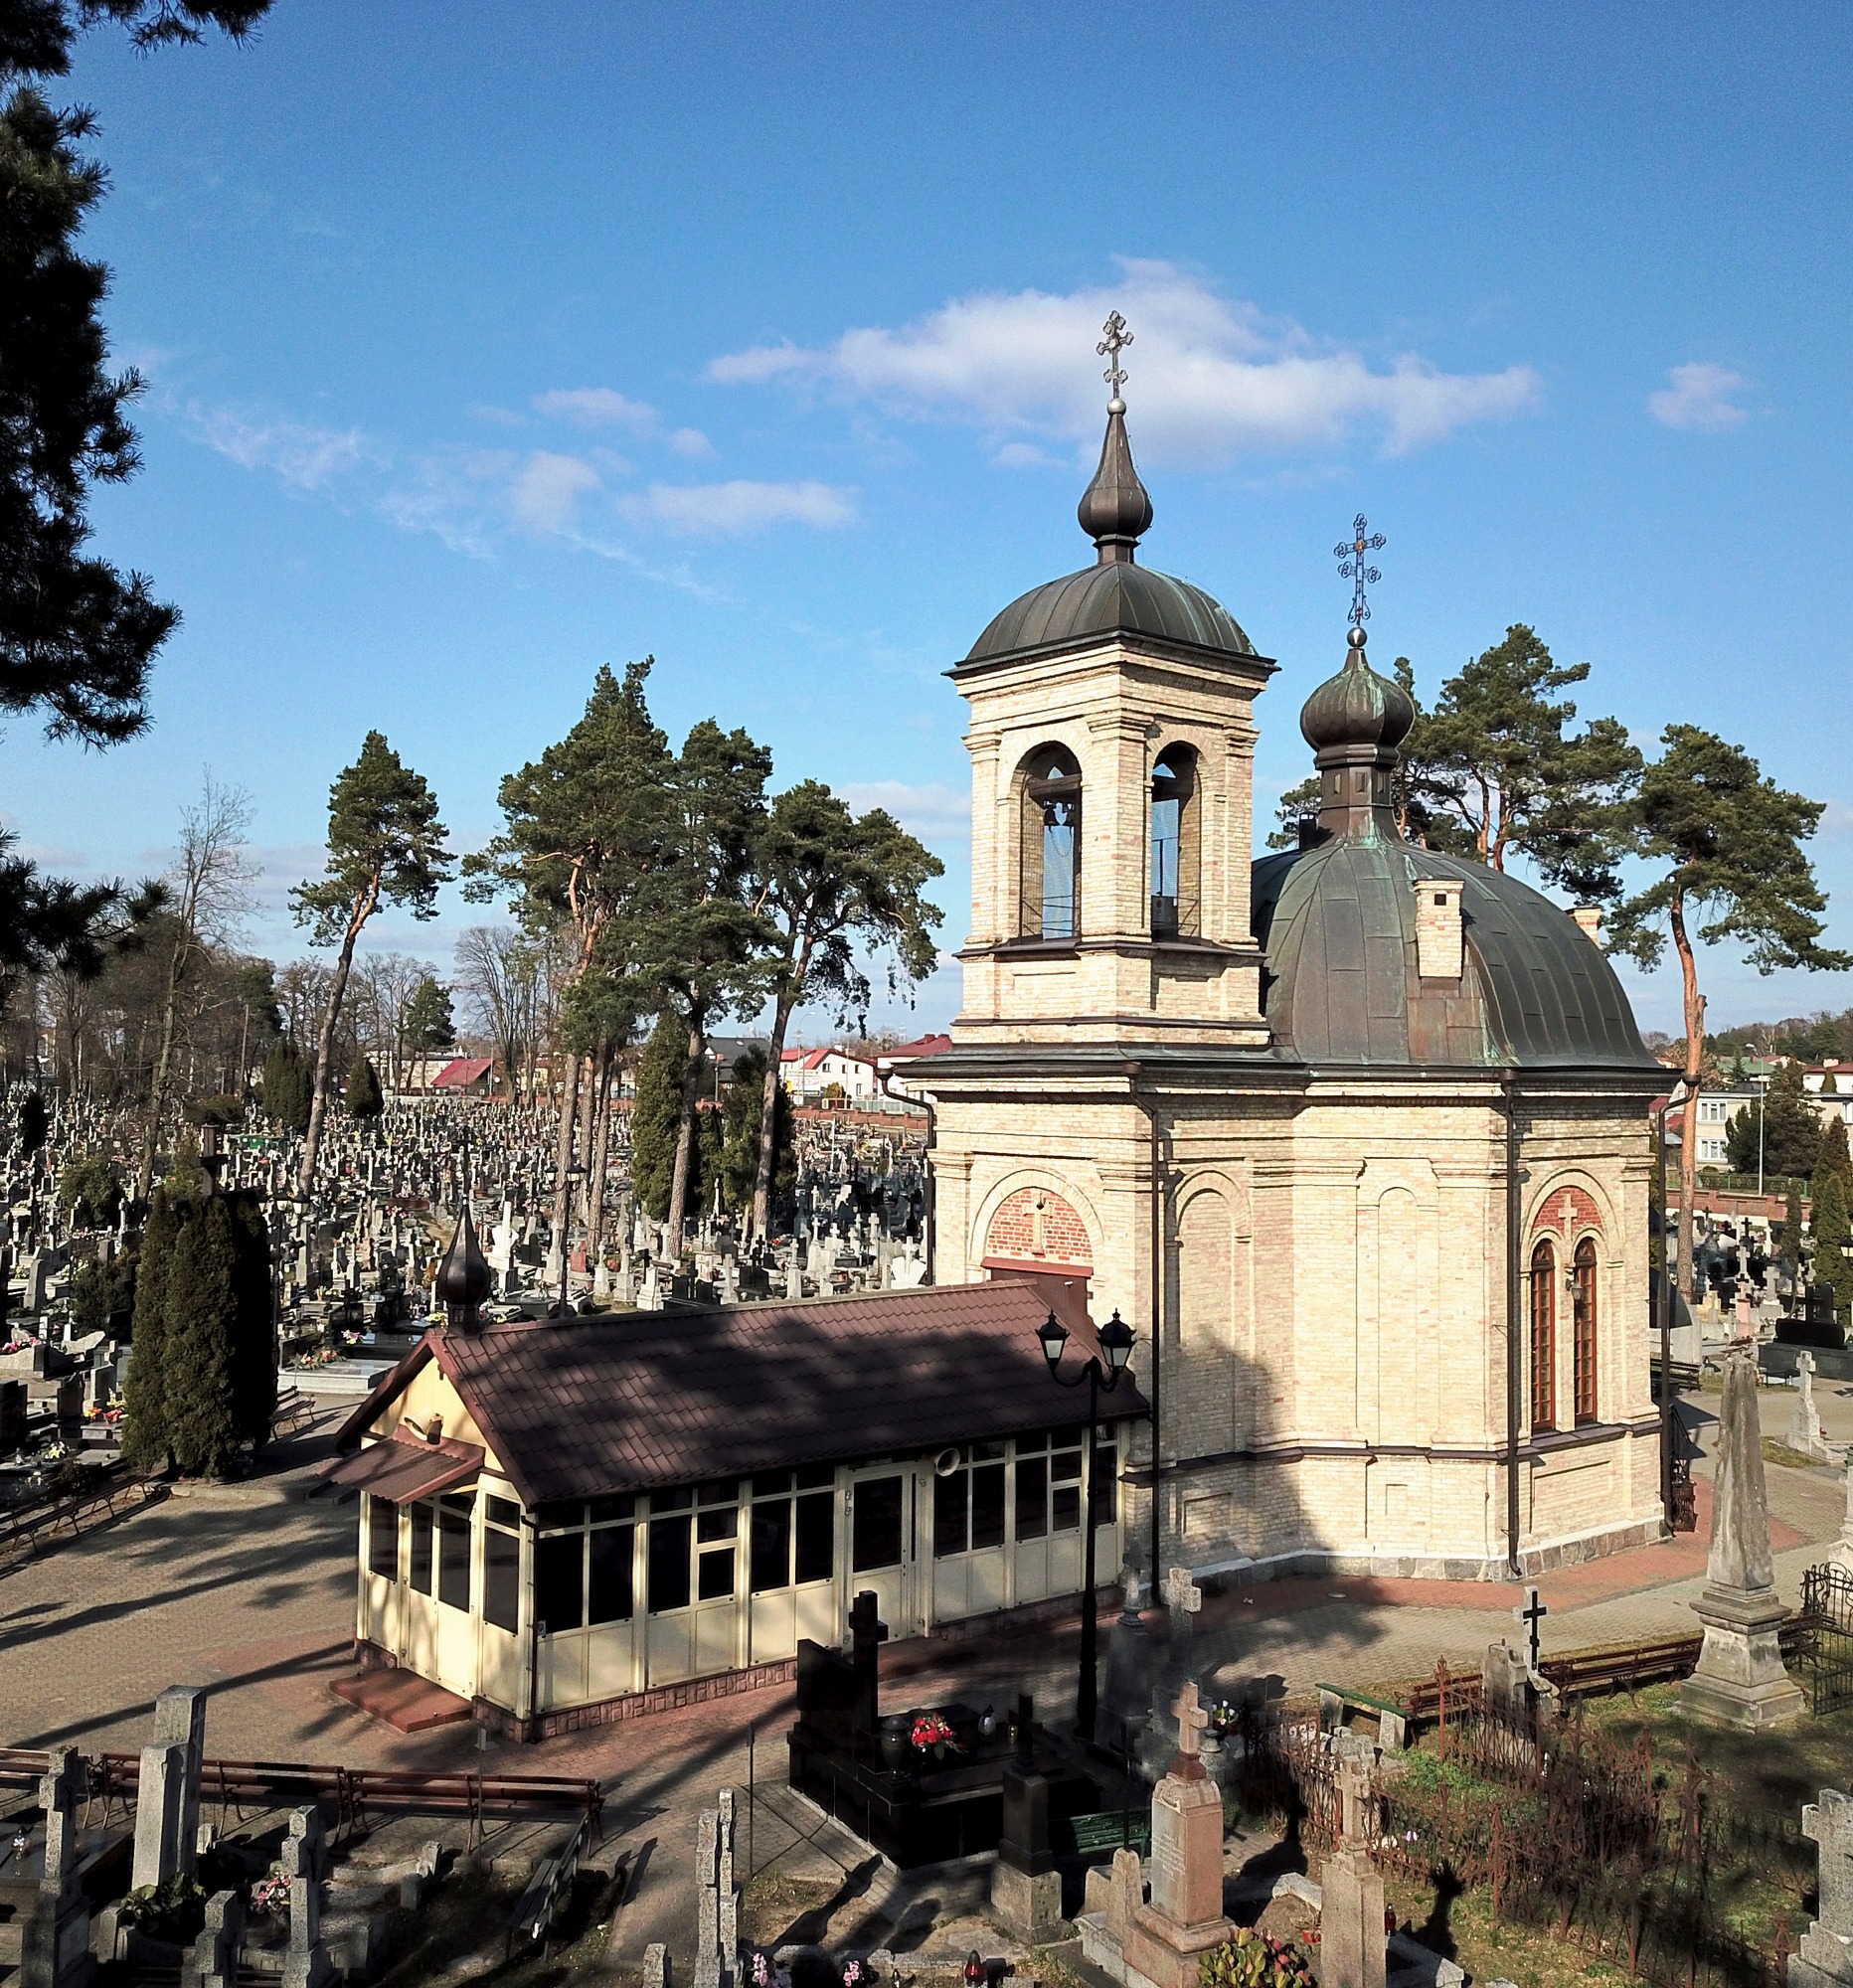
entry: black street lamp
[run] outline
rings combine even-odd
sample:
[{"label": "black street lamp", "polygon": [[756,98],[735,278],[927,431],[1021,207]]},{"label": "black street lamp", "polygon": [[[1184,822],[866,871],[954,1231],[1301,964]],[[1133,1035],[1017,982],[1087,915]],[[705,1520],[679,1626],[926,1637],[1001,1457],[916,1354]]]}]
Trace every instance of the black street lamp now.
[{"label": "black street lamp", "polygon": [[587,1177],[588,1168],[576,1162],[565,1168],[563,1178],[566,1184],[565,1206],[566,1214],[562,1227],[560,1242],[562,1258],[562,1282],[558,1308],[554,1315],[563,1320],[571,1317],[569,1298],[570,1232],[573,1191],[576,1185]]},{"label": "black street lamp", "polygon": [[1063,1387],[1088,1386],[1089,1400],[1083,1498],[1084,1554],[1082,1640],[1077,1707],[1077,1731],[1084,1741],[1095,1740],[1097,1703],[1097,1614],[1095,1569],[1095,1510],[1094,1482],[1099,1395],[1115,1390],[1125,1372],[1135,1337],[1115,1309],[1107,1323],[1096,1333],[1102,1358],[1090,1355],[1081,1373],[1065,1381],[1059,1369],[1070,1334],[1051,1311],[1038,1336],[1052,1376]]}]

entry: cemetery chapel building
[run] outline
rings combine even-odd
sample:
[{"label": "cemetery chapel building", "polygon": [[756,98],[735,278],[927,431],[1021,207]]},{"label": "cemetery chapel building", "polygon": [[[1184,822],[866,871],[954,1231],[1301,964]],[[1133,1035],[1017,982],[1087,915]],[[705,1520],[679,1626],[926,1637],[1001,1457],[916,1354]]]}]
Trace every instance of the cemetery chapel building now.
[{"label": "cemetery chapel building", "polygon": [[1663,1082],[1594,933],[1519,880],[1412,845],[1399,830],[1393,785],[1412,701],[1368,665],[1363,626],[1300,713],[1322,796],[1296,850],[1251,860],[1255,702],[1276,670],[1217,600],[1135,558],[1152,518],[1116,397],[1081,518],[1097,558],[1006,606],[950,675],[971,709],[973,914],[952,1046],[908,1074],[934,1104],[933,1289],[479,1329],[489,1276],[466,1213],[437,1284],[452,1323],[433,1330],[349,1419],[331,1482],[363,1497],[356,1628],[362,1662],[405,1668],[535,1734],[613,1716],[655,1689],[790,1664],[799,1640],[842,1641],[852,1595],[868,1587],[897,1637],[1074,1595],[1083,1579],[1083,1401],[1052,1386],[1035,1333],[1053,1305],[1085,1357],[1111,1308],[1138,1329],[1130,1386],[1105,1399],[1090,1508],[1103,1576],[1124,1559],[1238,1578],[1324,1569],[1478,1578],[1590,1557],[1660,1536],[1658,1428],[1647,1373],[1648,1100]]},{"label": "cemetery chapel building", "polygon": [[1095,1316],[1114,1306],[1141,1329],[1133,1363],[1159,1434],[1136,1436],[1125,1525],[1140,1559],[1239,1576],[1320,1568],[1477,1578],[1583,1559],[1660,1536],[1659,1438],[1648,1369],[1648,1100],[1663,1081],[1593,930],[1515,878],[1413,845],[1400,830],[1393,787],[1413,701],[1369,666],[1361,586],[1342,667],[1305,699],[1299,723],[1319,777],[1320,806],[1295,849],[1251,860],[1256,702],[1277,670],[1216,599],[1137,561],[1152,516],[1115,394],[1097,471],[1079,508],[1096,560],[1005,606],[950,675],[970,709],[973,906],[953,1047],[914,1073],[935,1104],[935,1282],[948,1285],[1031,1266],[1087,1282]]}]

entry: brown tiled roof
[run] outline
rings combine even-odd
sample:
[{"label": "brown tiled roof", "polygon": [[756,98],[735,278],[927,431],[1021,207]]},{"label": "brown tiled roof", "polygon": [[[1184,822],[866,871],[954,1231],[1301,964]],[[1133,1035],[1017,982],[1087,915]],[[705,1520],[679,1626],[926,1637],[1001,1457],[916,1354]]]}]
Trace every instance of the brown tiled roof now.
[{"label": "brown tiled roof", "polygon": [[365,1490],[374,1497],[397,1503],[411,1502],[475,1479],[485,1460],[482,1447],[442,1438],[433,1443],[418,1438],[402,1423],[385,1439],[323,1467],[319,1473],[322,1488],[338,1488],[350,1494]]},{"label": "brown tiled roof", "polygon": [[[492,1328],[472,1334],[433,1330],[425,1341],[528,1504],[729,1477],[800,1464],[887,1455],[1080,1422],[1087,1412],[1084,1389],[1061,1390],[1049,1377],[1036,1335],[1052,1301],[1049,1286],[1009,1277],[982,1283],[796,1304],[767,1304]],[[1057,1291],[1058,1307],[1074,1337],[1065,1370],[1072,1373],[1098,1343],[1076,1295]],[[1146,1406],[1129,1381],[1101,1403],[1103,1419],[1144,1414]]]}]

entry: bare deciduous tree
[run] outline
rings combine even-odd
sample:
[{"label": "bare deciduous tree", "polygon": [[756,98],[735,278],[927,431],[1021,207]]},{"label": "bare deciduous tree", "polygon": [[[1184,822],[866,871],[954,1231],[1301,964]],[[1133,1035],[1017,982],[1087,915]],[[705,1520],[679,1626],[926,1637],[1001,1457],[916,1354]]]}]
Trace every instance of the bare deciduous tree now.
[{"label": "bare deciduous tree", "polygon": [[169,876],[172,906],[154,1068],[136,1182],[136,1198],[145,1201],[151,1191],[156,1154],[171,1084],[176,1017],[182,983],[205,946],[229,946],[236,938],[251,907],[251,888],[258,872],[250,859],[248,837],[254,808],[245,788],[220,784],[207,769],[198,801],[182,810],[180,851]]}]

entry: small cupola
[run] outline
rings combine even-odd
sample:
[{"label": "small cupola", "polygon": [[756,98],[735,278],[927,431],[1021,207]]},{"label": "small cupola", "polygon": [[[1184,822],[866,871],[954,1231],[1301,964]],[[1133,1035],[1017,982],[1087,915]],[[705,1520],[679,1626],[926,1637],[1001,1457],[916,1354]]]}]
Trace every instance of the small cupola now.
[{"label": "small cupola", "polygon": [[1416,703],[1401,685],[1374,672],[1367,659],[1369,608],[1365,584],[1382,577],[1367,558],[1386,543],[1382,534],[1369,535],[1367,519],[1361,514],[1354,520],[1353,539],[1335,548],[1342,576],[1355,580],[1346,658],[1341,670],[1316,688],[1301,709],[1300,730],[1313,750],[1320,780],[1319,828],[1325,836],[1394,839],[1398,836],[1392,789],[1400,746],[1416,721]]},{"label": "small cupola", "polygon": [[1078,507],[1079,523],[1095,545],[1097,565],[1133,565],[1136,546],[1153,521],[1152,503],[1135,470],[1124,420],[1126,410],[1120,391],[1126,376],[1119,364],[1119,353],[1134,340],[1117,311],[1108,315],[1098,352],[1110,360],[1105,378],[1112,390],[1099,464]]}]

